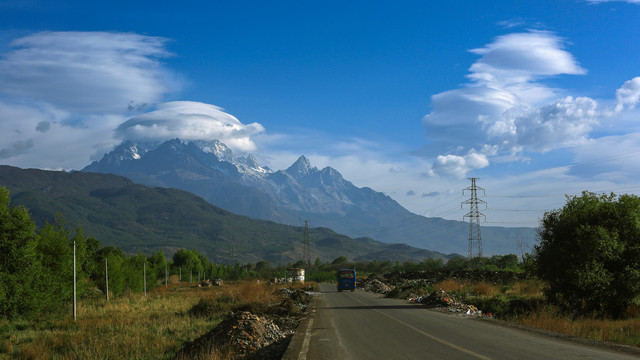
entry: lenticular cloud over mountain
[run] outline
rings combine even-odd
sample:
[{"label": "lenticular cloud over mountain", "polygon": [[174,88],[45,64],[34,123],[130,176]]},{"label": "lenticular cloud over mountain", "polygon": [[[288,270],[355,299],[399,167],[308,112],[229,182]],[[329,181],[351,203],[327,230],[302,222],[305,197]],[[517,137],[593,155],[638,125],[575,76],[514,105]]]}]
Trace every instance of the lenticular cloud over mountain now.
[{"label": "lenticular cloud over mountain", "polygon": [[251,136],[264,132],[264,128],[260,123],[243,124],[235,117],[223,111],[223,109],[214,105],[189,101],[176,101],[159,104],[154,111],[134,117],[119,126],[116,132],[118,136],[126,140],[141,141],[161,141],[176,138],[187,140],[207,140],[218,139],[226,144],[231,148],[242,152],[255,151],[256,146]]}]

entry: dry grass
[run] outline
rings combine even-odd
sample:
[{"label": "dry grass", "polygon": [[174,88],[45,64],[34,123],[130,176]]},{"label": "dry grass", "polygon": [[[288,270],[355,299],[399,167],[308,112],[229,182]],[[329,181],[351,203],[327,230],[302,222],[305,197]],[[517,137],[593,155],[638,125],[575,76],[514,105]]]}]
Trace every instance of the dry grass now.
[{"label": "dry grass", "polygon": [[[274,301],[275,286],[249,281],[235,283],[227,283],[223,286],[204,289],[186,286],[182,284],[169,284],[168,289],[163,286],[150,293],[146,297],[141,294],[129,294],[112,300],[108,303],[104,300],[81,301],[78,306],[78,318],[75,322],[71,318],[18,323],[0,322],[0,359],[55,359],[121,358],[152,359],[171,358],[183,343],[195,339],[215,326],[219,320],[189,316],[187,311],[203,299],[214,301],[218,298],[225,297],[235,303]],[[208,358],[226,359],[230,355],[207,354]]]},{"label": "dry grass", "polygon": [[477,296],[495,296],[501,293],[500,288],[499,286],[488,282],[483,281],[478,283],[473,286],[472,290],[472,294],[476,295]]},{"label": "dry grass", "polygon": [[[595,340],[635,346],[640,346],[640,306],[631,306],[627,312],[626,320],[616,320],[596,318],[581,318],[575,319],[555,311],[551,306],[526,315],[512,318],[511,320],[527,326],[564,334]],[[486,282],[479,282],[461,281],[453,279],[448,279],[433,285],[449,293],[463,294],[463,302],[465,296],[488,298],[499,296],[506,298],[510,297],[519,298],[542,298],[542,283],[535,281],[519,281],[509,285],[501,286]]]},{"label": "dry grass", "polygon": [[640,318],[636,317],[622,320],[613,320],[593,318],[587,318],[573,319],[546,311],[544,312],[535,313],[520,319],[520,324],[551,331],[595,340],[635,346],[640,346]]},{"label": "dry grass", "polygon": [[477,296],[485,296],[489,297],[501,294],[505,295],[528,296],[542,296],[542,285],[534,281],[518,281],[508,285],[500,285],[485,281],[475,282],[467,280],[461,281],[457,279],[446,279],[434,284],[434,288],[443,290],[449,293]]},{"label": "dry grass", "polygon": [[434,283],[434,288],[443,290],[448,293],[452,293],[463,290],[464,288],[468,286],[468,282],[462,282],[458,280],[454,279],[446,279],[444,280],[439,282],[435,284]]}]

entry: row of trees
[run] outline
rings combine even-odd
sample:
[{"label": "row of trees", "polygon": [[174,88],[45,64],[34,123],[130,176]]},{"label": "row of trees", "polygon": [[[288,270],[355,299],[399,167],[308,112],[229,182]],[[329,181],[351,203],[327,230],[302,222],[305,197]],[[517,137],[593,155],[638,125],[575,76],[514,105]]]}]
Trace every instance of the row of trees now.
[{"label": "row of trees", "polygon": [[[75,243],[76,260],[77,292],[78,297],[102,296],[107,290],[107,272],[108,276],[108,289],[110,297],[119,296],[126,292],[142,292],[145,285],[149,291],[166,282],[168,277],[177,275],[186,281],[218,278],[229,280],[252,278],[269,279],[286,276],[288,268],[303,267],[308,269],[309,279],[320,281],[332,279],[336,269],[353,266],[366,273],[379,273],[396,270],[437,269],[452,266],[467,266],[468,262],[461,258],[445,263],[441,260],[429,259],[417,264],[410,262],[401,263],[388,261],[366,261],[351,263],[344,256],[323,264],[318,258],[312,266],[301,261],[294,264],[273,266],[266,261],[243,265],[220,265],[209,262],[206,256],[194,250],[179,249],[169,262],[161,250],[149,256],[143,254],[127,255],[121,249],[109,246],[102,247],[98,240],[84,235],[81,228],[71,230],[61,218],[38,229],[25,207],[11,206],[9,192],[4,188],[0,188],[0,255],[0,312],[0,317],[30,316],[44,312],[51,312],[64,308],[63,304],[72,301],[73,281],[73,251]],[[506,259],[513,260],[508,256],[488,258],[487,263],[501,265]]]},{"label": "row of trees", "polygon": [[539,242],[533,254],[525,256],[524,263],[518,261],[517,255],[509,255],[470,259],[458,257],[445,262],[439,259],[427,259],[419,263],[408,262],[372,261],[351,262],[343,256],[324,264],[317,258],[313,265],[301,262],[273,267],[265,261],[244,265],[221,265],[210,263],[206,257],[194,250],[179,249],[169,262],[161,250],[150,256],[140,254],[131,256],[114,247],[102,247],[97,239],[85,237],[80,227],[71,231],[62,219],[38,229],[25,208],[10,205],[9,192],[0,186],[0,317],[8,318],[28,316],[63,308],[63,304],[72,301],[73,257],[73,243],[76,249],[77,291],[79,296],[93,296],[106,290],[105,272],[108,265],[110,296],[117,296],[127,291],[141,292],[145,282],[149,291],[163,283],[168,275],[182,275],[182,279],[212,278],[233,279],[285,277],[289,267],[302,267],[308,269],[309,279],[320,281],[333,279],[336,268],[353,267],[364,273],[382,273],[395,270],[452,270],[529,271],[545,281],[547,299],[565,309],[582,313],[592,312],[619,316],[632,304],[640,304],[640,198],[633,195],[601,195],[585,192],[580,196],[568,197],[564,208],[545,213],[539,229]]},{"label": "row of trees", "polygon": [[73,255],[75,246],[77,297],[104,296],[107,286],[107,269],[109,296],[118,296],[126,292],[142,292],[145,285],[148,291],[166,282],[168,276],[177,275],[186,281],[202,278],[242,279],[257,276],[251,267],[236,265],[221,265],[210,263],[204,255],[194,250],[179,249],[169,262],[161,250],[150,256],[142,254],[127,255],[121,249],[109,246],[101,247],[99,240],[84,235],[81,228],[71,230],[62,219],[58,219],[52,224],[48,223],[38,230],[26,207],[11,206],[9,192],[0,186],[0,318],[26,317],[58,311],[73,300]]}]

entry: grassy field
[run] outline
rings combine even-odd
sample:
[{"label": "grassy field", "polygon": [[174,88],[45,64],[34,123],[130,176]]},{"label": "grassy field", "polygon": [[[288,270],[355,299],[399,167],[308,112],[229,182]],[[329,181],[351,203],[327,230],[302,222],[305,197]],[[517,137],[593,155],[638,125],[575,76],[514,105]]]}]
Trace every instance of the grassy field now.
[{"label": "grassy field", "polygon": [[[227,283],[220,287],[202,288],[183,283],[160,287],[145,296],[141,294],[128,294],[108,302],[104,299],[79,301],[76,321],[72,319],[70,307],[68,316],[57,318],[14,321],[0,321],[0,359],[88,359],[92,358],[109,359],[133,358],[140,359],[171,359],[184,342],[193,340],[217,325],[226,313],[234,307],[249,303],[274,303],[276,286],[254,281]],[[212,304],[213,311],[197,312],[198,304]],[[224,359],[230,355],[209,354],[214,358]]]},{"label": "grassy field", "polygon": [[[128,294],[108,302],[104,299],[82,300],[78,305],[78,319],[73,321],[70,307],[66,316],[14,321],[0,320],[0,359],[87,359],[91,358],[112,359],[134,358],[139,359],[172,359],[184,343],[195,339],[215,327],[230,310],[250,304],[271,303],[277,302],[277,286],[253,281],[225,283],[224,286],[203,288],[183,283],[160,287],[146,296],[139,294]],[[486,312],[493,312],[498,318],[519,324],[579,337],[640,347],[640,308],[630,308],[626,319],[616,320],[581,317],[574,318],[562,314],[544,302],[541,283],[534,281],[518,281],[508,285],[498,285],[487,282],[475,282],[454,280],[450,279],[434,284],[432,288],[441,289],[454,295],[466,303],[474,305]],[[229,359],[232,354],[206,354],[213,359]]]},{"label": "grassy field", "polygon": [[455,295],[465,303],[474,305],[485,312],[493,313],[498,318],[523,325],[573,336],[596,340],[640,347],[640,307],[632,307],[628,309],[626,319],[606,319],[584,316],[572,316],[562,313],[544,301],[541,282],[535,280],[525,281],[518,281],[508,285],[498,285],[486,282],[479,282],[461,281],[449,279],[438,283],[433,286]]}]

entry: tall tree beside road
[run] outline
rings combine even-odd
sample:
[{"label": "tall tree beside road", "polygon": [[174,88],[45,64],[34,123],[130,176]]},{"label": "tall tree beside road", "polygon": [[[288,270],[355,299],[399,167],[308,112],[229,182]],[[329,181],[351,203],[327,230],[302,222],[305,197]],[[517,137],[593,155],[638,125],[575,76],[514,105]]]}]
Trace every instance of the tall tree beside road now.
[{"label": "tall tree beside road", "polygon": [[567,197],[567,201],[563,208],[545,213],[539,230],[540,242],[535,248],[535,255],[539,276],[549,284],[545,294],[550,301],[559,305],[565,309],[582,313],[595,312],[619,317],[640,293],[640,197],[633,195],[600,195],[584,191],[581,196]]},{"label": "tall tree beside road", "polygon": [[76,275],[77,279],[76,283],[78,296],[83,297],[88,283],[84,280],[87,275],[83,270],[86,262],[93,262],[86,255],[87,241],[80,228],[75,229],[75,235],[67,228],[65,222],[59,219],[55,224],[47,224],[37,231],[38,242],[36,251],[40,265],[40,274],[38,280],[40,284],[38,288],[39,298],[45,311],[56,311],[63,302],[72,299],[73,269],[73,243],[76,243]]},{"label": "tall tree beside road", "polygon": [[11,318],[37,315],[43,311],[52,311],[61,310],[63,302],[71,300],[73,285],[72,261],[73,251],[71,244],[75,241],[77,251],[79,292],[81,296],[85,290],[84,273],[85,263],[90,260],[85,256],[87,241],[79,228],[72,234],[61,220],[54,224],[47,224],[38,230],[27,209],[20,206],[11,206],[9,192],[0,186],[0,255],[0,313],[0,317]]},{"label": "tall tree beside road", "polygon": [[35,225],[25,207],[10,207],[10,199],[8,190],[0,186],[0,255],[0,303],[0,316],[11,318],[19,315],[38,312],[41,306],[35,301],[35,286],[40,274],[40,269],[36,249],[38,244]]}]

